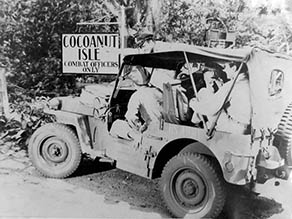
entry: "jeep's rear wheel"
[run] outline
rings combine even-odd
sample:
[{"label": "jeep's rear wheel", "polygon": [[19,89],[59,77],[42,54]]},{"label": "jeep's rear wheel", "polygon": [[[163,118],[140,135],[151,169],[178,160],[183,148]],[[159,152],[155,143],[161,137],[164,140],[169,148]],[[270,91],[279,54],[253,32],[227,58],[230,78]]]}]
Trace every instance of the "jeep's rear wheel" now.
[{"label": "jeep's rear wheel", "polygon": [[291,150],[292,144],[292,102],[287,108],[284,113],[280,122],[277,133],[275,134],[274,145],[277,146],[281,156],[285,159],[285,163],[289,166],[291,167],[292,165],[292,148]]},{"label": "jeep's rear wheel", "polygon": [[213,218],[217,217],[224,207],[225,201],[225,191],[222,179],[220,173],[217,172],[215,166],[204,156],[200,154],[184,153],[185,154],[180,154],[172,158],[166,165],[163,171],[160,184],[165,204],[173,216],[178,217],[184,217],[187,213],[195,217],[193,218]]},{"label": "jeep's rear wheel", "polygon": [[78,140],[74,132],[70,128],[66,126],[61,124],[51,123],[52,124],[47,124],[39,128],[32,136],[29,143],[29,156],[33,164],[38,171],[43,175],[47,177],[58,178],[64,178],[70,176],[78,167],[80,163],[82,154],[80,145]]}]

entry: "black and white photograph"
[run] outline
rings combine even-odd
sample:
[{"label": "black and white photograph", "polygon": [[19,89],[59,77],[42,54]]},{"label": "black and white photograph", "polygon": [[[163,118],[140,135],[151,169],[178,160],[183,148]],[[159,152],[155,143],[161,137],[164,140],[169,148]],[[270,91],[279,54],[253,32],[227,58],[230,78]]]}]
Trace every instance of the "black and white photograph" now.
[{"label": "black and white photograph", "polygon": [[0,0],[0,218],[122,218],[253,219],[292,219],[292,0]]}]

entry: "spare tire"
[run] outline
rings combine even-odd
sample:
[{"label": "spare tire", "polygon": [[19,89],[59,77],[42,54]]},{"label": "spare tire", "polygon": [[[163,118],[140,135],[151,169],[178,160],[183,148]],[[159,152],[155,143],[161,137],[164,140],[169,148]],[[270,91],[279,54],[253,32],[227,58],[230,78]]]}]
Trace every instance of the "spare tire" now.
[{"label": "spare tire", "polygon": [[292,103],[290,103],[286,109],[284,113],[278,126],[278,129],[275,135],[274,142],[274,144],[278,149],[282,158],[284,158],[287,165],[291,167],[292,165],[292,149],[291,151],[292,143]]}]

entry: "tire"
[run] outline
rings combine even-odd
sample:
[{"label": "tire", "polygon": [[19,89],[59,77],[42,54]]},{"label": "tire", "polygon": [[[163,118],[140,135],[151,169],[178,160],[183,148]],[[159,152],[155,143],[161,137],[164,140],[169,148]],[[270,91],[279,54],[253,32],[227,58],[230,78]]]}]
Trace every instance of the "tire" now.
[{"label": "tire", "polygon": [[206,157],[200,154],[184,153],[176,156],[169,160],[163,171],[160,183],[163,198],[166,205],[172,216],[182,218],[187,214],[190,214],[194,218],[216,218],[220,213],[224,207],[226,194],[223,181],[221,177],[221,174],[216,171],[216,166],[211,163]]},{"label": "tire", "polygon": [[43,126],[38,129],[32,136],[29,142],[28,153],[29,151],[29,156],[34,166],[42,175],[46,177],[57,178],[65,178],[73,174],[78,167],[80,163],[82,155],[81,148],[77,137],[71,129],[65,125],[56,123],[51,123]]},{"label": "tire", "polygon": [[275,135],[274,142],[273,144],[277,147],[282,158],[284,158],[287,165],[291,167],[292,165],[292,149],[291,151],[292,143],[292,102],[286,109],[284,113],[278,126],[278,130]]}]

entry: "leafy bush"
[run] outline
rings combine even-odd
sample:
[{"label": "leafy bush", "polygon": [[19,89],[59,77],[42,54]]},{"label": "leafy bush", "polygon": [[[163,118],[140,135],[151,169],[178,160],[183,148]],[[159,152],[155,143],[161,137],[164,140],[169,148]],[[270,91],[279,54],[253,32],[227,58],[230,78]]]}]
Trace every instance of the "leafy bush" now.
[{"label": "leafy bush", "polygon": [[[198,45],[204,45],[205,32],[208,27],[206,19],[210,17],[218,17],[224,22],[229,30],[233,30],[238,33],[236,43],[238,47],[249,45],[262,47],[280,52],[289,52],[292,45],[292,31],[285,19],[281,9],[272,9],[266,6],[250,7],[248,1],[242,0],[212,1],[199,0],[193,1],[179,0],[181,1],[162,0],[158,1],[154,0],[132,0],[122,1],[118,0],[98,1],[84,0],[0,0],[0,63],[9,68],[8,83],[12,83],[25,89],[26,94],[34,97],[45,95],[51,96],[72,94],[76,92],[75,75],[61,75],[61,33],[88,32],[92,33],[101,31],[114,32],[118,31],[117,25],[106,26],[102,25],[78,26],[77,22],[88,21],[101,21],[107,17],[112,17],[113,21],[118,20],[120,15],[120,5],[125,1],[127,6],[126,14],[127,28],[134,28],[134,22],[146,27],[153,25],[157,36],[164,40],[174,42],[178,41]],[[107,80],[103,75],[99,81]],[[152,20],[153,24],[148,24]]]},{"label": "leafy bush", "polygon": [[[9,84],[14,84],[24,89],[27,95],[34,97],[43,95],[56,96],[72,94],[76,92],[75,79],[75,75],[62,75],[61,62],[61,35],[64,33],[70,33],[88,31],[88,28],[79,28],[76,23],[93,19],[95,15],[103,16],[103,13],[98,10],[100,5],[92,1],[50,0],[38,0],[34,1],[28,0],[9,0],[0,2],[0,28],[1,32],[0,41],[0,54],[3,54],[2,63],[10,68],[7,78]],[[98,28],[90,31],[100,31]]]},{"label": "leafy bush", "polygon": [[46,123],[54,121],[54,117],[43,112],[43,110],[47,104],[48,98],[43,97],[34,99],[28,97],[22,96],[24,99],[19,98],[14,101],[11,105],[10,103],[11,115],[9,119],[3,116],[0,117],[0,139],[5,141],[9,141],[21,148],[26,149],[28,142],[29,138],[34,131],[39,127]]},{"label": "leafy bush", "polygon": [[258,47],[282,53],[292,54],[292,29],[287,17],[282,8],[275,8],[264,5],[252,6],[250,1],[242,0],[210,1],[201,0],[189,1],[173,1],[165,0],[161,12],[163,15],[157,30],[158,36],[167,41],[174,41],[197,45],[204,45],[205,32],[209,27],[206,21],[210,17],[218,18],[224,22],[229,31],[233,31],[237,34],[236,39],[236,47],[251,46]]}]

